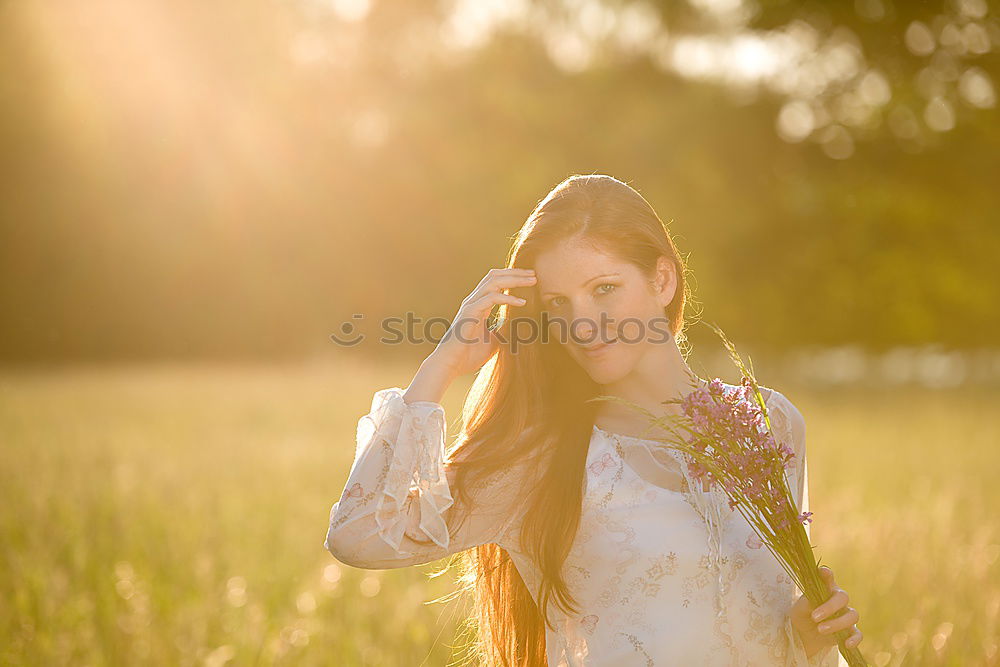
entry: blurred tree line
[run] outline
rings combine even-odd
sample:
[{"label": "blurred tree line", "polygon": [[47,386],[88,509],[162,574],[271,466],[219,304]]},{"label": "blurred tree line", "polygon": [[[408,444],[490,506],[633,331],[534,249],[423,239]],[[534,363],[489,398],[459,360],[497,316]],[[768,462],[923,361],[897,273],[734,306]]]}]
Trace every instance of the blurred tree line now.
[{"label": "blurred tree line", "polygon": [[[0,352],[5,362],[124,357],[297,355],[331,349],[328,336],[360,312],[370,341],[382,317],[450,317],[488,268],[502,265],[511,237],[547,190],[571,173],[609,173],[636,186],[669,225],[696,278],[696,298],[704,316],[739,340],[770,345],[860,343],[872,348],[933,342],[959,347],[1000,344],[998,128],[995,101],[1000,29],[994,5],[983,0],[810,2],[485,2],[252,0],[208,3],[180,0],[155,6],[121,0],[96,0],[90,4],[26,2],[0,4]],[[738,36],[781,37],[782,48],[762,57],[759,41],[719,57],[705,47]]]}]

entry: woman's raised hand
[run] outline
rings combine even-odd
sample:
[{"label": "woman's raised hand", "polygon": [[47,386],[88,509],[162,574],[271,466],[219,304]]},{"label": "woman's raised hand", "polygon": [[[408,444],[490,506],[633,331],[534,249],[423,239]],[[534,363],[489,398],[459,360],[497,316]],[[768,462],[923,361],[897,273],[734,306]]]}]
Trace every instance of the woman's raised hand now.
[{"label": "woman's raised hand", "polygon": [[507,268],[494,268],[489,270],[472,292],[464,299],[449,329],[431,355],[435,362],[446,368],[454,378],[477,370],[492,356],[499,341],[494,333],[487,328],[487,321],[493,307],[498,304],[520,306],[526,303],[524,299],[509,294],[504,291],[512,288],[532,286],[537,282],[533,269]]}]

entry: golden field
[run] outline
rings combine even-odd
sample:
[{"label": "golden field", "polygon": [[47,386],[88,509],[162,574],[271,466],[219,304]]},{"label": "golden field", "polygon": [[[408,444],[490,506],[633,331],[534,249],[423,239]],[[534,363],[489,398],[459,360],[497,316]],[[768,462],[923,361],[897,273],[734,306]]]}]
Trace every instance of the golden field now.
[{"label": "golden field", "polygon": [[[0,530],[3,564],[0,574],[0,663],[22,665],[444,665],[453,660],[462,603],[422,604],[453,589],[452,577],[428,578],[435,565],[399,570],[365,571],[338,564],[323,548],[328,511],[342,491],[354,453],[354,429],[376,389],[407,384],[417,363],[326,362],[305,364],[245,365],[215,363],[117,365],[48,370],[9,370],[0,375]],[[991,665],[1000,663],[1000,484],[1000,424],[997,391],[911,389],[875,392],[841,388],[827,392],[783,385],[760,374],[762,383],[782,389],[807,420],[813,543],[861,613],[862,649],[872,665]],[[453,430],[468,382],[452,387],[444,402]]]}]

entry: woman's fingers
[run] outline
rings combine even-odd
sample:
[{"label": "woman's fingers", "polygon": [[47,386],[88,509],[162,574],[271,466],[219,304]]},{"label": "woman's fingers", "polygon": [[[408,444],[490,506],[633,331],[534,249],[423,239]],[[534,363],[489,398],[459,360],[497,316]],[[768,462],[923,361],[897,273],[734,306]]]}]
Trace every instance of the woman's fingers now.
[{"label": "woman's fingers", "polygon": [[849,628],[859,621],[859,613],[852,607],[847,607],[845,613],[838,617],[820,622],[818,626],[818,632],[825,634],[830,634],[845,629]]},{"label": "woman's fingers", "polygon": [[833,592],[836,587],[835,575],[830,567],[824,565],[818,567],[818,572],[827,584],[829,590]]},{"label": "woman's fingers", "polygon": [[500,282],[529,278],[533,278],[535,274],[533,269],[507,268],[493,268],[488,271],[481,280],[474,291],[475,292],[491,283]]},{"label": "woman's fingers", "polygon": [[511,295],[498,292],[488,292],[477,300],[468,306],[476,313],[483,316],[489,313],[493,305],[503,303],[513,305],[523,305],[527,302],[522,298]]},{"label": "woman's fingers", "polygon": [[534,273],[522,273],[499,273],[488,277],[482,280],[475,291],[481,293],[488,289],[498,289],[511,287],[515,287],[534,284],[537,280]]},{"label": "woman's fingers", "polygon": [[820,621],[831,616],[838,610],[847,606],[849,599],[847,592],[842,589],[837,588],[828,600],[814,609],[811,615],[814,621]]},{"label": "woman's fingers", "polygon": [[812,611],[811,616],[814,621],[819,621],[829,616],[837,610],[847,605],[849,598],[848,594],[836,584],[835,578],[832,569],[825,565],[818,568],[818,572],[827,584],[828,590],[832,593],[827,601],[819,605]]},{"label": "woman's fingers", "polygon": [[500,303],[506,303],[512,305],[524,305],[527,301],[520,297],[509,295],[501,290],[532,285],[537,282],[533,270],[508,268],[510,269],[491,269],[473,292],[464,301],[465,306],[479,316],[489,312],[493,305]]},{"label": "woman's fingers", "polygon": [[[852,607],[848,606],[849,596],[847,592],[836,584],[834,573],[828,566],[819,566],[819,573],[826,583],[831,594],[828,600],[814,609],[811,615],[813,620],[817,622],[817,631],[825,635],[831,635],[839,631],[853,627],[853,633],[845,640],[845,645],[849,647],[857,646],[863,640],[863,633],[855,626],[859,619],[859,613]],[[843,608],[843,613],[835,618],[830,618],[835,614]]]},{"label": "woman's fingers", "polygon": [[498,276],[511,275],[534,275],[534,269],[527,268],[505,267],[501,268],[497,268],[491,268],[484,276],[481,282],[484,282]]},{"label": "woman's fingers", "polygon": [[[524,287],[534,285],[537,281],[533,274],[513,273],[497,273],[499,274],[488,275],[465,300],[466,303],[472,303],[478,301],[484,296],[490,293],[501,293],[501,290],[517,287]],[[519,269],[515,271],[523,271]]]}]

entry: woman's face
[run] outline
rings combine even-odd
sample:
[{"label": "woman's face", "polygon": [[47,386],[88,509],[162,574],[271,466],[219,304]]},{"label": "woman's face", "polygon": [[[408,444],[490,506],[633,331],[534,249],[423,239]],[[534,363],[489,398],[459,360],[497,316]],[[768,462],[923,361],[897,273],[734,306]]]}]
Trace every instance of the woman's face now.
[{"label": "woman's face", "polygon": [[598,384],[606,384],[620,380],[631,372],[650,348],[673,340],[665,310],[673,298],[677,283],[673,262],[661,256],[658,274],[649,278],[636,266],[605,253],[578,237],[572,237],[538,256],[534,266],[541,309],[547,312],[549,335],[565,345],[568,352]]}]

